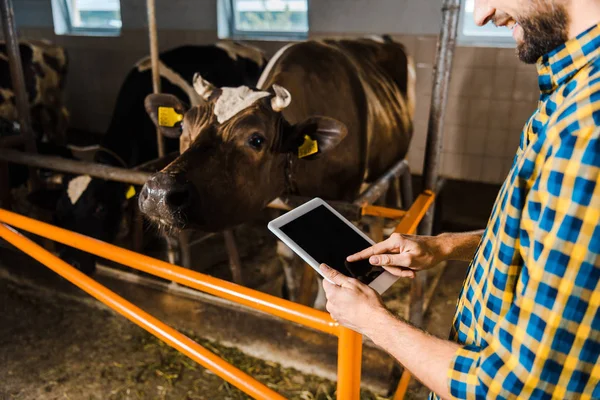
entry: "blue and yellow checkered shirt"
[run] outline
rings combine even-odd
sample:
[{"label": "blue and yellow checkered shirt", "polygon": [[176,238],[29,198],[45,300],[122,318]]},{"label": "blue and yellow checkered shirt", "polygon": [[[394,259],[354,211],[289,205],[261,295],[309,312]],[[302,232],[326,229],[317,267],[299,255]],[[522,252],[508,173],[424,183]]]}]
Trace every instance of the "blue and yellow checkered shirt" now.
[{"label": "blue and yellow checkered shirt", "polygon": [[600,398],[600,180],[600,25],[591,28],[540,59],[537,66],[541,93],[538,109],[526,124],[512,168],[499,193],[486,229],[470,267],[458,301],[451,338],[463,345],[455,355],[448,372],[450,393],[456,398],[467,399],[507,398],[539,399]]}]

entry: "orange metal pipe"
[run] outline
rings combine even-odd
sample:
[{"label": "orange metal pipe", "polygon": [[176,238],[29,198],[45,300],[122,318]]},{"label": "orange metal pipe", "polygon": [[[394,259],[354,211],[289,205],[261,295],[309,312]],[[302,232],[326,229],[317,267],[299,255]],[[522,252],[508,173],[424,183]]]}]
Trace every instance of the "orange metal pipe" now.
[{"label": "orange metal pipe", "polygon": [[406,215],[406,211],[392,208],[383,207],[379,206],[368,205],[363,207],[361,212],[363,216],[367,216],[365,215],[381,217],[392,219],[401,219]]},{"label": "orange metal pipe", "polygon": [[86,275],[71,266],[22,235],[3,224],[0,224],[0,236],[38,261],[128,319],[154,335],[249,395],[258,399],[285,399],[283,397],[198,344],[191,339],[175,330],[98,283]]},{"label": "orange metal pipe", "polygon": [[0,221],[18,228],[90,253],[98,256],[130,267],[219,297],[224,298],[249,307],[258,310],[337,336],[339,332],[339,326],[327,313],[254,290],[193,271],[156,259],[143,255],[91,238],[4,210],[0,208]]},{"label": "orange metal pipe", "polygon": [[360,399],[361,368],[362,356],[362,335],[348,328],[340,327],[338,343],[338,377],[337,400]]},{"label": "orange metal pipe", "polygon": [[398,386],[393,398],[395,400],[400,400],[404,399],[406,393],[411,379],[411,375],[409,371],[405,368],[404,370],[399,381]]},{"label": "orange metal pipe", "polygon": [[427,190],[420,194],[406,213],[404,217],[396,227],[395,232],[407,234],[413,234],[416,230],[420,222],[434,201],[435,197],[435,193],[431,191]]}]

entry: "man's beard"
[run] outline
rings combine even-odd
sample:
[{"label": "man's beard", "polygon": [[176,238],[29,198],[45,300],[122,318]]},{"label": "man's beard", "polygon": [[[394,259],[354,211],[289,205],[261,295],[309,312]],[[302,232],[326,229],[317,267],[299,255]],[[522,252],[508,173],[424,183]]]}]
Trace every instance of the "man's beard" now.
[{"label": "man's beard", "polygon": [[519,23],[523,30],[523,41],[517,45],[517,50],[518,56],[521,61],[530,64],[536,63],[539,58],[565,43],[568,39],[568,27],[569,17],[563,5],[548,5],[549,10],[539,11],[530,16],[520,19]]}]

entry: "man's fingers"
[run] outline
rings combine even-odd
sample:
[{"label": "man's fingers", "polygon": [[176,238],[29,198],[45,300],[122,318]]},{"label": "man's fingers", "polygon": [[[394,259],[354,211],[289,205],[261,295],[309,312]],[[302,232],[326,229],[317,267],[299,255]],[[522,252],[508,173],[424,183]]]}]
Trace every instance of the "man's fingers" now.
[{"label": "man's fingers", "polygon": [[389,272],[393,275],[402,278],[408,278],[412,279],[416,277],[416,272],[413,270],[407,268],[395,267],[383,266],[384,269]]},{"label": "man's fingers", "polygon": [[385,266],[408,267],[410,264],[410,258],[408,253],[402,253],[400,254],[381,254],[369,257],[369,261],[371,265],[380,266]]},{"label": "man's fingers", "polygon": [[396,245],[391,241],[389,237],[387,240],[383,241],[372,246],[360,252],[347,257],[347,261],[352,262],[357,261],[368,258],[375,255],[390,251]]},{"label": "man's fingers", "polygon": [[320,267],[321,271],[325,277],[338,286],[342,286],[349,282],[347,282],[349,278],[330,267],[325,264],[321,264]]}]

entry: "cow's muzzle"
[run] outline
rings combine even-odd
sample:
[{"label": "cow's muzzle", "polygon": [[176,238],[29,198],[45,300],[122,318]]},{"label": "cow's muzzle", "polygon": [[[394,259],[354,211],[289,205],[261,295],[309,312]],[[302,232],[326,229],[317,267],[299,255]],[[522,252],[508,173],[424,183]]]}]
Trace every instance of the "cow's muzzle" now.
[{"label": "cow's muzzle", "polygon": [[193,186],[185,180],[182,176],[159,172],[155,174],[145,183],[139,196],[139,205],[141,212],[160,224],[176,228],[185,228],[188,212],[193,202],[194,192]]}]

